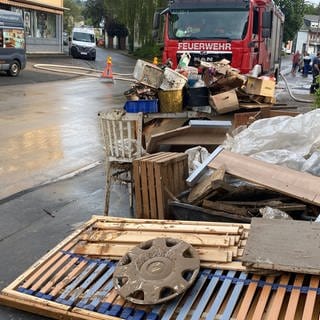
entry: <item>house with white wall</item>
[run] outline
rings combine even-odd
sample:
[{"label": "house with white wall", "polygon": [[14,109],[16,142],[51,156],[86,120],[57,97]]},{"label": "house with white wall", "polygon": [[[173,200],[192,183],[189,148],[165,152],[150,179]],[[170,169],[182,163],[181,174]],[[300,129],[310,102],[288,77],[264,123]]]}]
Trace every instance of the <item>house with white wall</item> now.
[{"label": "house with white wall", "polygon": [[306,51],[310,54],[316,54],[320,49],[320,16],[314,15],[304,15],[304,21],[303,25],[298,32],[297,35],[295,48],[301,52],[305,52]]}]

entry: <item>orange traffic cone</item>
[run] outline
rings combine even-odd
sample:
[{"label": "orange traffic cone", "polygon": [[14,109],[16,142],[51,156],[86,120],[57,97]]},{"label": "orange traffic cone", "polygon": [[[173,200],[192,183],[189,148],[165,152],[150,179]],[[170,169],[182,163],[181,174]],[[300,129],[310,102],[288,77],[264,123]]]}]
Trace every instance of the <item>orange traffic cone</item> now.
[{"label": "orange traffic cone", "polygon": [[112,58],[110,57],[108,57],[106,62],[106,66],[103,72],[102,73],[101,78],[107,81],[109,81],[113,82],[112,64]]}]

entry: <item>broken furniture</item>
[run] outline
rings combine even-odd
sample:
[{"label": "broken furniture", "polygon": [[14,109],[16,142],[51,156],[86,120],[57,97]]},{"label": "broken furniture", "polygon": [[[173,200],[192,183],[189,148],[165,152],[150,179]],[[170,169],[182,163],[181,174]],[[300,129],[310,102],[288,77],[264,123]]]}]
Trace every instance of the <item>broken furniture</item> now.
[{"label": "broken furniture", "polygon": [[[168,320],[173,319],[236,319],[240,320],[263,319],[318,319],[320,314],[319,276],[282,272],[274,274],[251,273],[247,271],[233,254],[235,248],[244,246],[251,226],[245,224],[169,221],[125,219],[99,216],[93,218],[60,243],[4,289],[0,292],[0,300],[2,304],[55,319],[94,320],[139,319],[143,320],[156,319]],[[194,246],[200,256],[201,268],[194,284],[184,294],[169,302],[156,305],[137,305],[123,299],[114,289],[112,277],[118,259],[131,248],[145,239],[168,235],[175,238],[177,235]],[[222,260],[224,248],[231,253],[232,262],[207,262],[204,260],[218,257]]]},{"label": "broken furniture", "polygon": [[111,183],[116,179],[128,184],[130,203],[131,208],[133,204],[132,175],[132,163],[135,158],[141,157],[142,153],[142,130],[143,114],[141,113],[132,114],[124,113],[123,110],[113,110],[107,113],[100,113],[99,116],[105,151],[105,168],[106,173],[105,198],[105,206],[104,213],[108,216]]}]

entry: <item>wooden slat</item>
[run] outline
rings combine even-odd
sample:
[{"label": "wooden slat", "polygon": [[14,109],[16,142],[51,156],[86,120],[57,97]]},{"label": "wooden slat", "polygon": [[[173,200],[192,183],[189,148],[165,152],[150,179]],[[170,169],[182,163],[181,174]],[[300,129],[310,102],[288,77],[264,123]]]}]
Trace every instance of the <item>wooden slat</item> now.
[{"label": "wooden slat", "polygon": [[[109,245],[96,243],[94,244],[89,244],[83,245],[79,244],[74,250],[74,253],[84,255],[107,258],[119,259],[124,255],[131,249],[132,249],[133,245]],[[208,262],[231,262],[233,259],[233,253],[232,249],[224,248],[209,248],[205,249],[203,248],[199,248],[196,245],[194,246],[197,251],[203,263],[205,264]]]},{"label": "wooden slat", "polygon": [[206,320],[208,320],[215,319],[216,315],[217,315],[221,305],[222,305],[224,299],[227,294],[227,293],[232,282],[231,277],[232,279],[235,275],[235,272],[233,271],[229,271],[227,274],[227,279],[224,280],[220,289],[215,300],[214,301],[210,309],[206,318]]},{"label": "wooden slat", "polygon": [[287,306],[287,310],[285,316],[285,320],[293,320],[296,318],[295,316],[299,300],[300,296],[301,293],[299,288],[302,286],[304,280],[304,276],[301,274],[297,274],[293,286],[296,288],[293,288],[292,293],[291,291],[289,302]]},{"label": "wooden slat", "polygon": [[95,231],[91,234],[87,235],[84,235],[79,239],[83,241],[94,242],[123,243],[138,243],[150,240],[155,238],[162,237],[171,237],[183,240],[193,245],[212,246],[218,246],[227,247],[239,242],[240,238],[235,236],[221,235],[217,235],[203,234],[199,235],[188,233],[190,234],[173,233],[169,232],[131,231],[123,231],[120,233],[115,231],[111,232],[103,231]]},{"label": "wooden slat", "polygon": [[[144,220],[135,219],[135,222],[125,221],[117,223],[112,221],[109,223],[102,222],[97,222],[94,227],[95,229],[102,230],[134,231],[141,230],[147,231],[162,232],[192,233],[201,234],[223,234],[234,235],[243,234],[244,227],[248,228],[251,226],[247,224],[241,224],[206,222],[207,223],[188,221],[191,224],[185,222],[183,223],[167,220],[166,221],[152,220],[151,219],[152,223],[148,223]],[[247,238],[249,234],[245,234],[245,238]]]},{"label": "wooden slat", "polygon": [[[302,318],[305,320],[313,319],[315,304],[317,295],[317,291],[316,291],[319,287],[319,280],[320,280],[319,276],[312,276],[310,282],[309,287],[310,287],[308,292],[307,295],[305,304]],[[309,290],[312,289],[314,290]]]},{"label": "wooden slat", "polygon": [[274,276],[270,276],[266,278],[266,283],[267,283],[263,288],[261,293],[259,297],[259,300],[256,307],[253,315],[252,320],[261,320],[270,294],[272,289],[272,285],[274,282],[275,278]]},{"label": "wooden slat", "polygon": [[245,320],[247,319],[247,315],[250,308],[252,302],[254,298],[258,285],[258,281],[259,281],[261,277],[258,275],[254,275],[252,278],[253,282],[250,283],[243,299],[241,303],[241,305],[236,317],[237,320]]},{"label": "wooden slat", "polygon": [[148,161],[147,164],[147,171],[148,177],[147,175],[149,193],[150,211],[150,218],[153,219],[157,219],[158,217],[157,205],[156,201],[156,197],[155,178],[153,162],[152,161]]},{"label": "wooden slat", "polygon": [[291,274],[286,274],[282,275],[279,283],[284,287],[279,287],[276,292],[275,296],[270,307],[269,308],[266,318],[266,320],[278,319],[280,314],[281,309],[286,292],[286,288],[285,286],[289,283],[290,275]]},{"label": "wooden slat", "polygon": [[137,218],[141,218],[143,217],[142,196],[142,189],[140,177],[140,166],[138,161],[136,160],[134,161],[133,162],[133,177],[135,189],[135,215]]},{"label": "wooden slat", "polygon": [[216,169],[225,164],[226,172],[228,173],[251,182],[267,187],[271,189],[312,204],[320,205],[320,179],[317,177],[307,173],[297,171],[284,167],[257,160],[250,157],[223,150],[209,165],[210,168],[214,168]]}]

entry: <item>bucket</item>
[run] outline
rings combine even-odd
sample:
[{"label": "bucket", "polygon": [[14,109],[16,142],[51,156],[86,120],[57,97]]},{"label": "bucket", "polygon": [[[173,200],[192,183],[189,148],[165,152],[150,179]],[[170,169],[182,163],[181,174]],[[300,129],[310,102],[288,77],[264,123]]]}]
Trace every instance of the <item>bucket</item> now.
[{"label": "bucket", "polygon": [[205,106],[209,105],[209,95],[208,88],[206,87],[198,87],[196,88],[189,88],[186,93],[186,103],[189,107],[198,106]]},{"label": "bucket", "polygon": [[169,68],[165,68],[164,72],[164,76],[162,82],[160,86],[160,89],[165,90],[181,90],[185,85],[188,79],[184,76],[177,72]]},{"label": "bucket", "polygon": [[160,90],[159,89],[158,94],[160,105],[160,112],[164,113],[181,112],[182,112],[183,106],[183,91],[181,90],[172,90],[166,91]]}]

